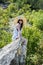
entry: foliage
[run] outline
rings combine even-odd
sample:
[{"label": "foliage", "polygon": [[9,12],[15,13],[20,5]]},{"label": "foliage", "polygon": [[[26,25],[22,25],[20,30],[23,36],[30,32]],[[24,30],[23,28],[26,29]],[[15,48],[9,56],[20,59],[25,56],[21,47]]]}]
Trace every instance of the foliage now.
[{"label": "foliage", "polygon": [[6,3],[4,2],[13,3],[14,1],[14,4],[15,2],[18,7],[18,9],[23,7],[24,4],[30,4],[31,6],[32,11],[33,9],[37,10],[38,9],[43,9],[43,0],[0,0],[0,3]]},{"label": "foliage", "polygon": [[[29,51],[33,53],[35,53],[36,52],[36,49],[35,48],[37,48],[38,45],[36,44],[39,43],[40,37],[41,37],[40,32],[36,27],[28,27],[28,26],[24,27],[23,31],[23,36],[28,39],[28,44],[27,45],[29,49],[28,53],[29,53]],[[28,35],[27,35],[28,34]],[[31,51],[30,51],[31,50]]]},{"label": "foliage", "polygon": [[32,12],[26,12],[25,15],[27,19],[30,24],[37,27],[38,29],[43,30],[43,10],[39,10],[37,13],[34,9]]},{"label": "foliage", "polygon": [[33,26],[31,27],[28,25],[24,27],[22,31],[23,31],[22,34],[24,37],[28,39],[27,48],[27,52],[26,61],[26,65],[30,65],[28,64],[33,65],[39,65],[37,64],[41,65],[43,63],[41,59],[42,59],[42,55],[40,54],[42,54],[42,50],[41,49],[43,49],[42,47],[40,48],[41,33],[40,30],[39,30],[35,27]]},{"label": "foliage", "polygon": [[9,17],[6,10],[3,10],[1,7],[0,9],[0,13],[1,11],[0,16],[0,48],[1,48],[7,44],[9,44],[11,41],[11,33],[9,31],[9,22],[8,24],[9,20]]},{"label": "foliage", "polygon": [[11,37],[10,39],[11,35],[9,32],[8,32],[4,30],[0,30],[0,48],[1,48],[7,44],[9,44],[10,41],[11,43]]}]

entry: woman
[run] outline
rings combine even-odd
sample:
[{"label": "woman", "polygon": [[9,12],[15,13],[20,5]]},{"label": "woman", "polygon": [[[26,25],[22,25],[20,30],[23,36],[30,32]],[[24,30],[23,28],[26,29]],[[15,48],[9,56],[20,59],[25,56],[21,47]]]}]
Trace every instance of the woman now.
[{"label": "woman", "polygon": [[16,39],[21,38],[21,30],[23,26],[23,21],[24,20],[20,19],[18,20],[13,32],[12,40],[18,40]]},{"label": "woman", "polygon": [[[21,31],[23,26],[26,24],[26,19],[25,18],[20,18],[15,20],[16,21],[16,25],[13,32],[12,40],[14,41],[20,38],[20,41],[18,46],[17,53],[18,56],[21,55],[21,58],[20,61],[17,62],[21,62],[21,63],[23,62],[23,56],[26,56],[26,45],[27,45],[27,40],[26,39],[22,37]],[[17,21],[16,20],[17,20]],[[22,43],[21,43],[22,42]],[[17,61],[17,60],[16,61]]]}]

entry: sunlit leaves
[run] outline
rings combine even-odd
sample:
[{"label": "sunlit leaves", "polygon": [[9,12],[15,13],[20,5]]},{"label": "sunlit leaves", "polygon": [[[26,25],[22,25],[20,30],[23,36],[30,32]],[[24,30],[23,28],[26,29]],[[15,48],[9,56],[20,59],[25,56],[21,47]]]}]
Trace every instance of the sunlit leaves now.
[{"label": "sunlit leaves", "polygon": [[[23,30],[22,35],[26,38],[28,39],[27,48],[27,54],[26,61],[26,65],[30,64],[30,65],[34,64],[32,65],[37,65],[39,63],[40,57],[41,56],[39,52],[40,44],[41,37],[41,33],[40,30],[33,26],[30,26],[28,25],[24,27]],[[42,52],[41,51],[41,53],[42,53]]]}]

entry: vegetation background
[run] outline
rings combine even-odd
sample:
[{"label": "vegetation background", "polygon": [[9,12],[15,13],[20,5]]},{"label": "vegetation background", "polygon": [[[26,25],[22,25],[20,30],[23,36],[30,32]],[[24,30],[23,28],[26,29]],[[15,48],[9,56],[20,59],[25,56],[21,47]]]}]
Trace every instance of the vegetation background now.
[{"label": "vegetation background", "polygon": [[8,44],[12,41],[11,40],[12,35],[10,31],[9,24],[10,19],[17,17],[15,16],[24,15],[25,16],[27,20],[28,26],[24,27],[23,26],[22,34],[24,37],[28,39],[27,48],[26,61],[26,65],[42,65],[43,63],[43,0],[0,0],[0,48],[1,48],[7,44]]}]

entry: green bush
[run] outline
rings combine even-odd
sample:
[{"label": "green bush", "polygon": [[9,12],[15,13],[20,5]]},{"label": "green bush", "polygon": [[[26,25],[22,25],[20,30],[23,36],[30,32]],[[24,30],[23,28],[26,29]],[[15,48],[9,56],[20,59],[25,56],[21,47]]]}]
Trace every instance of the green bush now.
[{"label": "green bush", "polygon": [[28,39],[27,48],[26,61],[26,65],[30,65],[28,64],[32,65],[36,65],[40,64],[39,60],[40,62],[40,56],[42,58],[40,53],[39,52],[39,46],[41,45],[39,45],[41,38],[41,33],[36,27],[32,26],[33,27],[25,26],[22,31],[23,31],[22,34],[24,37]]},{"label": "green bush", "polygon": [[11,33],[9,31],[9,26],[8,22],[6,18],[4,20],[4,18],[0,20],[0,48],[1,48],[7,44],[9,44],[11,41]]},{"label": "green bush", "polygon": [[27,19],[28,22],[33,26],[35,26],[39,29],[43,31],[43,10],[39,10],[37,13],[34,9],[32,12],[26,12],[25,15]]},{"label": "green bush", "polygon": [[34,25],[41,30],[43,30],[43,19],[40,19],[33,24]]},{"label": "green bush", "polygon": [[0,48],[1,48],[6,45],[10,43],[11,41],[11,33],[9,31],[9,24],[8,21],[9,23],[9,18],[8,14],[7,9],[3,10],[4,9],[0,8]]},{"label": "green bush", "polygon": [[24,37],[28,39],[27,49],[28,47],[29,50],[27,53],[28,55],[29,51],[31,52],[33,53],[37,51],[36,50],[35,48],[37,48],[41,35],[40,36],[40,31],[35,27],[34,26],[32,27],[26,26],[28,27],[24,27],[23,32],[24,33],[22,33]]},{"label": "green bush", "polygon": [[11,34],[8,32],[4,30],[0,30],[0,48],[1,48],[6,45],[10,43],[11,41]]},{"label": "green bush", "polygon": [[4,11],[3,10],[0,6],[0,16],[2,16]]}]

